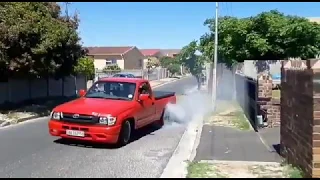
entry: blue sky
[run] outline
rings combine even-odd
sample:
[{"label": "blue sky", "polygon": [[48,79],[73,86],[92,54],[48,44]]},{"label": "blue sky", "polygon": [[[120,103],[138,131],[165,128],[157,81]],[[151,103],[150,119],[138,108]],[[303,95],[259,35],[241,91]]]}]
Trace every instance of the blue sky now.
[{"label": "blue sky", "polygon": [[[69,5],[70,12],[79,11],[81,21],[79,29],[82,40],[84,46],[129,46],[133,45],[139,48],[180,48],[188,44],[192,40],[197,39],[207,31],[207,27],[203,26],[205,18],[214,17],[215,11],[215,2],[185,2],[181,3],[165,2],[117,2],[77,2]],[[240,17],[246,17],[255,15],[261,12],[276,9],[287,14],[296,15],[307,17],[320,17],[320,3],[316,2],[298,2],[286,2],[253,2],[249,3],[241,2],[220,2],[220,15],[228,15]]]}]

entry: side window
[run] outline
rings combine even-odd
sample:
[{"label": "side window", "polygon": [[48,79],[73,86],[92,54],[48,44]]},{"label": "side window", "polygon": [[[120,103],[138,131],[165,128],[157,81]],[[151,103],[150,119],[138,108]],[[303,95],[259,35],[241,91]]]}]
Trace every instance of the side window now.
[{"label": "side window", "polygon": [[140,94],[151,94],[151,90],[150,86],[146,83],[143,83],[141,86],[140,90],[139,91]]}]

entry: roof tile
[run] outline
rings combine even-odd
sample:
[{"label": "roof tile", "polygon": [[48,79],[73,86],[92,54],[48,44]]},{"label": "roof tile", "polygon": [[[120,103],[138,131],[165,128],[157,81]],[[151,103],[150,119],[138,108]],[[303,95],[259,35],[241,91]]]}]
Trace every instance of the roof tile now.
[{"label": "roof tile", "polygon": [[99,55],[116,54],[123,54],[135,46],[124,46],[122,47],[86,47],[88,50],[88,55],[94,55],[99,54]]}]

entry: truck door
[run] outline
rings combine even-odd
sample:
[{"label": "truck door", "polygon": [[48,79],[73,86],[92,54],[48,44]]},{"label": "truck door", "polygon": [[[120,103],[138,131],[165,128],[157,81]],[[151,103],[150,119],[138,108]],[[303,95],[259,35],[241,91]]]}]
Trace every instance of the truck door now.
[{"label": "truck door", "polygon": [[140,118],[139,118],[141,122],[139,122],[139,127],[140,125],[142,126],[151,123],[154,119],[154,117],[156,109],[155,103],[152,95],[152,91],[150,86],[149,83],[142,83],[139,89],[139,94],[138,94],[140,97],[140,94],[148,94],[149,96],[149,98],[147,100],[140,102],[141,109],[139,115],[140,113]]}]

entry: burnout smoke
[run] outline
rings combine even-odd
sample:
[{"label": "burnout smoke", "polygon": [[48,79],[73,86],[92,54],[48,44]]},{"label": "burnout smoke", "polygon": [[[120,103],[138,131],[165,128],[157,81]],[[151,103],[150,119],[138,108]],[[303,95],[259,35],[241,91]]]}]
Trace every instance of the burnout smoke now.
[{"label": "burnout smoke", "polygon": [[184,95],[180,97],[179,98],[176,104],[168,104],[165,112],[166,126],[183,125],[187,124],[191,121],[196,117],[203,116],[211,110],[213,106],[211,106],[209,96],[204,92],[199,91],[198,92],[197,87],[195,87],[185,91]]},{"label": "burnout smoke", "polygon": [[[211,98],[206,91],[197,91],[197,87],[194,87],[185,91],[185,95],[180,97],[176,104],[168,104],[166,109],[165,116],[167,117],[165,122],[166,126],[183,125],[188,123],[193,120],[197,118],[202,117],[208,113],[213,111],[214,106],[211,102]],[[242,108],[248,102],[249,102],[247,85],[248,81],[244,75],[240,74],[235,74],[235,69],[231,70],[231,69],[222,64],[218,64],[217,71],[218,76],[217,95],[217,99],[215,107],[220,111],[226,111],[230,110],[230,102],[237,102]]]}]

